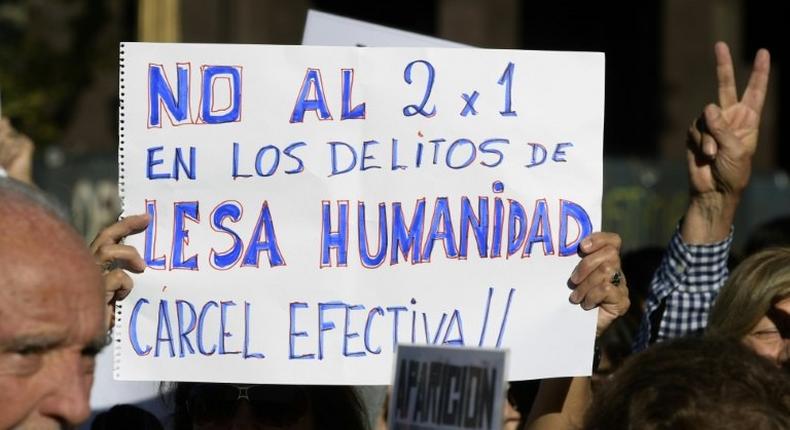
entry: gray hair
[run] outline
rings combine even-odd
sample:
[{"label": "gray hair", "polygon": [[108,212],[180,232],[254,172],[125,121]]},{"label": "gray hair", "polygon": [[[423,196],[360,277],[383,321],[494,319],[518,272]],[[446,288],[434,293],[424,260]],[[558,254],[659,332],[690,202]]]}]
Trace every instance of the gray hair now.
[{"label": "gray hair", "polygon": [[35,187],[8,177],[0,177],[0,204],[5,204],[8,198],[15,198],[41,209],[67,224],[72,224],[67,209],[59,202],[50,195]]}]

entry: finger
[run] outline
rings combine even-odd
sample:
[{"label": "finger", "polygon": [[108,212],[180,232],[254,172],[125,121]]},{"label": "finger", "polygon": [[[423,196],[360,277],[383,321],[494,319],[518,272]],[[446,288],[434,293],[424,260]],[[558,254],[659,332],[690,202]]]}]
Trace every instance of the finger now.
[{"label": "finger", "polygon": [[612,277],[590,289],[582,300],[581,305],[583,309],[588,310],[592,309],[598,306],[603,306],[610,312],[618,316],[624,314],[627,310],[630,304],[628,297],[628,292],[627,283],[625,278],[621,273],[620,282],[617,286],[611,282]]},{"label": "finger", "polygon": [[619,235],[611,232],[594,232],[584,239],[582,241],[580,245],[581,250],[585,255],[590,254],[607,246],[611,246],[617,249],[619,249],[622,243]]},{"label": "finger", "polygon": [[695,119],[689,128],[687,134],[687,147],[694,156],[695,163],[700,164],[715,158],[718,148],[715,141],[714,141],[706,124],[705,115],[704,110],[699,118]]},{"label": "finger", "polygon": [[580,304],[587,300],[587,295],[598,289],[610,286],[609,279],[611,279],[614,274],[615,270],[611,268],[607,267],[605,268],[600,268],[592,273],[579,284],[573,291],[568,299],[572,304]]},{"label": "finger", "polygon": [[717,42],[714,49],[716,58],[716,68],[718,80],[718,84],[719,104],[725,109],[737,103],[738,102],[736,85],[733,65],[731,55],[727,44],[723,42]]},{"label": "finger", "polygon": [[597,307],[601,311],[598,316],[597,330],[599,334],[607,329],[613,320],[626,314],[630,308],[631,302],[628,296],[628,290],[621,288],[613,288],[606,295],[601,298],[597,298],[597,304],[593,304],[592,298],[590,303],[582,303],[582,309],[589,310]]},{"label": "finger", "polygon": [[751,108],[760,116],[764,103],[768,84],[770,69],[770,53],[765,49],[760,49],[756,54],[752,72],[749,81],[742,98],[742,102]]},{"label": "finger", "polygon": [[131,234],[138,233],[145,230],[149,222],[149,218],[148,214],[141,214],[127,217],[111,225],[100,232],[91,244],[90,249],[94,254],[101,246],[119,243],[125,237]]},{"label": "finger", "polygon": [[604,303],[616,303],[622,295],[621,289],[608,283],[604,283],[590,290],[585,296],[580,305],[585,310],[590,310]]},{"label": "finger", "polygon": [[687,136],[689,140],[687,144],[692,151],[697,152],[697,148],[699,148],[702,139],[702,135],[706,130],[704,118],[704,111],[699,118],[695,119],[689,127],[687,132]]},{"label": "finger", "polygon": [[0,144],[4,140],[10,137],[10,135],[13,129],[11,126],[10,121],[5,116],[0,119]]},{"label": "finger", "polygon": [[722,110],[718,106],[711,104],[706,107],[704,112],[705,120],[710,134],[703,134],[703,150],[706,155],[712,152],[715,157],[719,147],[725,150],[734,151],[739,150],[741,145],[740,141],[730,130],[729,124],[722,114]]},{"label": "finger", "polygon": [[705,133],[701,135],[700,150],[705,157],[709,159],[715,159],[718,152],[718,146],[717,142],[711,134]]},{"label": "finger", "polygon": [[101,246],[95,253],[96,263],[102,266],[106,266],[109,262],[115,264],[119,267],[127,269],[137,273],[144,271],[146,267],[145,261],[142,258],[136,248],[127,245],[114,244]]},{"label": "finger", "polygon": [[608,285],[610,285],[614,288],[608,292],[610,293],[605,295],[597,303],[598,305],[606,307],[606,308],[611,311],[616,308],[616,314],[621,315],[625,313],[630,305],[629,294],[629,290],[627,284],[627,280],[624,273],[619,269],[608,281]]},{"label": "finger", "polygon": [[620,264],[619,253],[619,249],[612,246],[607,246],[582,258],[575,268],[570,277],[572,283],[577,285],[581,283],[596,270],[600,267],[607,267],[618,268]]},{"label": "finger", "polygon": [[133,280],[123,269],[116,269],[111,271],[104,276],[105,291],[107,299],[107,303],[110,304],[118,300],[121,300],[127,296],[131,291],[133,287]]}]

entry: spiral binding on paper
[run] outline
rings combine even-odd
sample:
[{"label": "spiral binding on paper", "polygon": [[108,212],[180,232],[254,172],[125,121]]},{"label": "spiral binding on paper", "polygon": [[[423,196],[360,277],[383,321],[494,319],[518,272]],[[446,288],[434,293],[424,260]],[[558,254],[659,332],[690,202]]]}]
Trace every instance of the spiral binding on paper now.
[{"label": "spiral binding on paper", "polygon": [[119,303],[116,303],[115,308],[115,324],[112,330],[113,366],[114,379],[120,379],[121,363],[121,345],[122,341],[121,336],[121,328],[123,309],[123,305]]},{"label": "spiral binding on paper", "polygon": [[[118,161],[118,190],[121,203],[122,214],[126,213],[125,202],[125,131],[126,127],[125,106],[125,94],[126,90],[125,77],[125,44],[121,42],[119,50],[119,113],[118,134],[119,138]],[[115,380],[120,378],[122,345],[121,330],[123,307],[121,303],[116,303],[114,316],[115,322],[112,332],[113,364],[113,372]]]},{"label": "spiral binding on paper", "polygon": [[126,126],[125,111],[125,61],[124,57],[125,51],[125,43],[120,43],[119,66],[119,150],[118,160],[119,170],[119,195],[121,199],[122,210],[125,214],[125,203],[124,199],[125,187],[125,162],[124,158],[125,146],[125,130]]}]

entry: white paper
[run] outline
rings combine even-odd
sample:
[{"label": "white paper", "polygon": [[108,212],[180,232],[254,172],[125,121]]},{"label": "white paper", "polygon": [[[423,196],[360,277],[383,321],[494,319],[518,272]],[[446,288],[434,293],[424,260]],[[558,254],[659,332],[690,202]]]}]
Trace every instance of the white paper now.
[{"label": "white paper", "polygon": [[302,43],[304,45],[330,46],[403,47],[435,47],[460,48],[469,46],[450,41],[392,28],[318,11],[314,10],[308,10]]},{"label": "white paper", "polygon": [[[596,53],[424,48],[350,48],[126,43],[122,49],[121,186],[125,215],[142,213],[155,204],[157,213],[149,234],[134,235],[127,240],[153,263],[163,256],[164,271],[148,267],[124,302],[116,326],[116,378],[307,384],[388,384],[396,342],[431,343],[510,348],[512,361],[509,380],[590,374],[596,314],[569,303],[568,277],[579,259],[570,247],[569,256],[560,256],[560,206],[581,208],[595,231],[601,220],[604,55]],[[275,247],[259,253],[258,267],[236,262],[219,270],[212,257],[233,249],[235,232],[247,254],[265,202],[284,265],[271,267]],[[330,232],[338,229],[338,214],[348,201],[348,230],[346,266],[338,267],[338,247],[329,249],[331,267],[322,267],[322,201],[328,201]],[[523,206],[526,238],[535,218],[534,240],[548,226],[552,254],[544,255],[544,242],[536,242],[527,257],[523,244],[506,259],[510,206]],[[394,202],[399,202],[407,229],[417,208],[425,207],[420,253],[393,253]],[[149,81],[156,68],[178,98],[178,63],[189,80],[189,109],[179,103],[183,118],[169,110],[159,95],[149,107]],[[377,253],[379,203],[384,205],[388,230],[385,260],[376,268],[362,267],[358,235],[358,209],[364,203],[369,254]],[[232,66],[240,78],[239,117],[228,123],[207,124],[200,104],[205,96],[209,118],[234,112],[232,74],[217,74],[204,97],[200,80],[209,65]],[[311,69],[318,69],[329,118],[319,121],[319,110],[307,110],[301,122],[292,122],[303,84],[305,99],[316,101],[317,89],[307,84]],[[488,204],[484,258],[479,257],[474,227],[462,229],[460,213],[463,199],[468,197],[472,218],[480,218],[479,205]],[[331,142],[343,142],[357,150],[356,169],[332,176]],[[359,113],[364,102],[364,118],[342,119],[342,69],[354,70],[346,111]],[[196,217],[180,216],[189,237],[174,241],[174,211],[196,201]],[[243,206],[238,223],[227,217],[213,227],[214,209],[223,204]],[[425,97],[429,65],[434,69],[434,84],[422,112],[410,116]],[[336,143],[338,171],[353,159],[344,145]],[[433,218],[451,220],[452,238],[442,239],[443,221],[430,235]],[[570,217],[565,242],[572,245],[580,229]],[[194,255],[198,270],[173,268]],[[194,180],[188,178],[190,146],[195,151]],[[496,230],[502,235],[500,257],[492,250]],[[503,221],[497,230],[497,201],[503,202]],[[466,258],[453,257],[453,247],[466,250]],[[442,216],[441,203],[446,197],[450,217]],[[152,177],[180,174],[178,179],[148,179]],[[276,151],[281,155],[276,169],[271,171]],[[403,76],[411,63],[411,85]],[[467,231],[468,243],[461,247],[462,230]],[[393,139],[397,139],[397,161],[393,160]],[[234,180],[234,146],[239,157]],[[496,182],[502,182],[504,191],[494,193]],[[535,216],[536,209],[545,209],[546,217]],[[504,101],[510,85],[511,107]],[[151,124],[156,112],[160,114],[160,124]],[[534,158],[545,163],[528,168]],[[175,301],[182,301],[180,321]],[[179,147],[182,162],[173,161]],[[325,322],[319,331],[319,313]]]}]

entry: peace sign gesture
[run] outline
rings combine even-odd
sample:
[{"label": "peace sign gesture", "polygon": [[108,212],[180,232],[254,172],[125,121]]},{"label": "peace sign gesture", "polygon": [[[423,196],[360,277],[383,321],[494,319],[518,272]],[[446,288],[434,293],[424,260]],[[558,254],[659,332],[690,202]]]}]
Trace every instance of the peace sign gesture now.
[{"label": "peace sign gesture", "polygon": [[690,189],[690,203],[681,228],[681,235],[686,243],[693,244],[713,243],[722,240],[729,235],[730,227],[742,193],[748,184],[751,171],[751,161],[757,147],[759,124],[767,89],[770,67],[770,57],[767,50],[762,49],[757,52],[748,85],[740,99],[737,92],[734,70],[728,46],[722,42],[718,42],[715,47],[719,105],[713,104],[706,106],[701,117],[692,123],[688,131],[687,155]]},{"label": "peace sign gesture", "polygon": [[701,118],[690,127],[687,154],[692,194],[718,193],[739,196],[748,183],[751,169],[751,158],[756,150],[760,118],[767,90],[770,66],[770,57],[767,50],[762,49],[757,52],[748,85],[740,99],[738,97],[732,60],[728,46],[722,42],[718,42],[715,47],[717,70],[719,105],[711,104],[706,107]]}]

